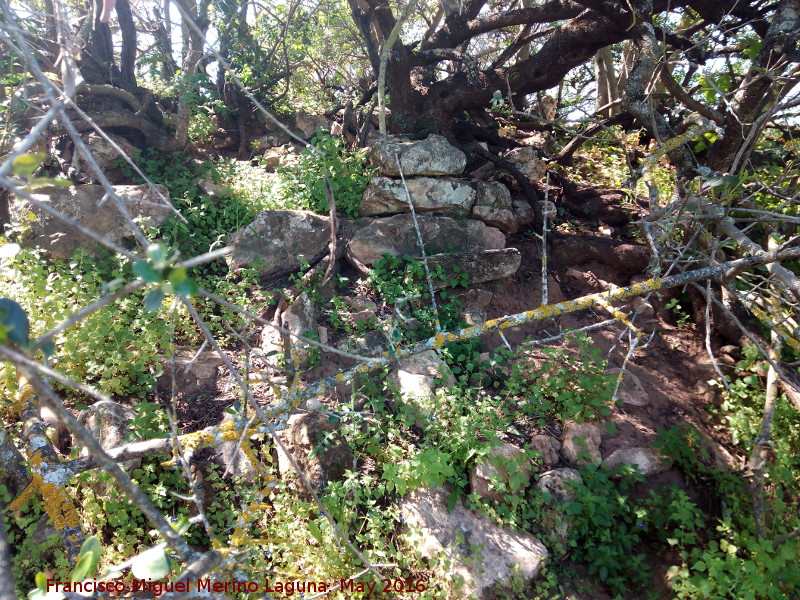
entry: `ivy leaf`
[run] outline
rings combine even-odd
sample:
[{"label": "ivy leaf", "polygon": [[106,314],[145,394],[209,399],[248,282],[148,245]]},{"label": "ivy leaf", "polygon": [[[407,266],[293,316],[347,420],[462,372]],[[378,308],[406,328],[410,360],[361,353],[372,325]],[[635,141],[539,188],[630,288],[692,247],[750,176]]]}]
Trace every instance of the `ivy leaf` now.
[{"label": "ivy leaf", "polygon": [[157,312],[161,306],[165,296],[164,292],[159,288],[149,291],[144,299],[144,307],[147,312]]},{"label": "ivy leaf", "polygon": [[153,581],[157,581],[163,579],[170,573],[171,567],[171,561],[163,548],[156,547],[145,551],[132,559],[131,564],[131,571],[135,578]]},{"label": "ivy leaf", "polygon": [[23,308],[16,302],[7,298],[0,298],[0,341],[9,340],[13,343],[22,348],[26,348],[29,344],[29,337],[30,329],[28,317]]}]

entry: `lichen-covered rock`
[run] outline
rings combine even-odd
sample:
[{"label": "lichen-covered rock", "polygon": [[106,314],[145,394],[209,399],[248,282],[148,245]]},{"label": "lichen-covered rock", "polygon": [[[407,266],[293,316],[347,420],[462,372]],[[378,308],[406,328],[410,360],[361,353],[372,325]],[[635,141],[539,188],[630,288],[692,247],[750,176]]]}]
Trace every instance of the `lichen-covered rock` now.
[{"label": "lichen-covered rock", "polygon": [[458,498],[452,511],[448,510],[449,491],[440,487],[417,489],[401,501],[401,515],[410,529],[406,539],[412,549],[421,553],[423,557],[431,559],[444,553],[448,559],[445,575],[456,586],[456,582],[463,581],[462,589],[454,589],[452,597],[465,598],[476,597],[481,600],[494,600],[511,588],[516,573],[525,585],[530,584],[539,574],[548,553],[543,544],[532,535],[499,527],[490,519],[467,510]]},{"label": "lichen-covered rock", "polygon": [[[317,412],[290,416],[287,428],[279,434],[288,451],[301,469],[307,481],[315,492],[323,491],[328,482],[341,480],[347,470],[353,469],[353,456],[345,439],[336,429],[327,415]],[[283,476],[294,481],[295,485],[303,496],[309,496],[306,489],[298,479],[297,475],[287,455],[278,447],[279,470]]]},{"label": "lichen-covered rock", "polygon": [[470,477],[471,492],[486,499],[501,502],[505,499],[503,493],[497,490],[494,484],[500,482],[505,485],[510,493],[519,493],[519,489],[511,489],[513,478],[523,482],[523,488],[528,486],[532,472],[530,461],[523,462],[523,451],[510,444],[504,443],[492,449],[488,455],[471,470]]},{"label": "lichen-covered rock", "polygon": [[[79,422],[92,433],[92,435],[99,443],[104,450],[109,450],[125,444],[131,420],[136,416],[132,409],[116,402],[106,400],[96,402],[81,412],[77,417]],[[120,464],[127,472],[141,465],[141,459],[133,459]]]},{"label": "lichen-covered rock", "polygon": [[429,399],[434,396],[437,389],[443,387],[452,387],[456,383],[454,375],[447,364],[431,349],[414,355],[402,358],[395,365],[389,377],[389,381],[398,388],[400,397],[408,401]]},{"label": "lichen-covered rock", "polygon": [[[119,244],[134,244],[134,235],[127,220],[120,213],[112,200],[108,199],[101,205],[106,191],[99,185],[80,185],[68,187],[45,187],[37,189],[32,195],[38,201],[47,204],[69,218]],[[12,222],[28,223],[30,212],[36,217],[24,235],[23,244],[42,249],[55,258],[67,259],[74,250],[81,248],[93,255],[102,245],[39,208],[30,205],[19,197],[10,204]],[[171,207],[161,198],[168,199],[168,190],[162,185],[149,186],[145,185],[121,185],[113,188],[124,204],[132,218],[148,218],[150,226],[158,227],[174,214]]]},{"label": "lichen-covered rock", "polygon": [[514,211],[510,193],[507,187],[501,184],[495,184],[480,181],[476,183],[476,196],[472,211],[472,216],[491,226],[495,227],[507,233],[513,233],[517,231],[518,227],[517,217]]},{"label": "lichen-covered rock", "polygon": [[330,238],[330,227],[329,218],[305,211],[276,210],[278,211],[265,211],[256,216],[253,222],[232,234],[227,242],[233,247],[233,251],[227,258],[229,266],[234,269],[262,263],[262,275],[267,277],[290,273],[301,267],[298,256],[311,263],[327,251]]},{"label": "lichen-covered rock", "polygon": [[[481,250],[500,249],[505,248],[505,237],[502,232],[481,222],[473,220],[458,220],[446,216],[422,214],[417,217],[424,244],[428,255],[446,252],[473,252]],[[421,256],[412,216],[408,213],[390,217],[375,219],[354,233],[348,245],[351,256],[364,265],[370,265],[385,254],[396,256]]]},{"label": "lichen-covered rock", "polygon": [[448,141],[442,135],[431,134],[425,140],[413,141],[403,138],[393,136],[372,145],[369,152],[370,163],[377,168],[380,175],[399,177],[400,173],[396,156],[399,156],[399,162],[405,177],[420,175],[457,175],[463,172],[466,165],[466,157],[464,153],[450,145]]},{"label": "lichen-covered rock", "polygon": [[410,212],[408,201],[409,195],[416,211],[432,211],[455,216],[467,216],[475,203],[477,193],[475,188],[467,182],[450,178],[416,177],[406,179],[408,195],[402,181],[385,177],[375,177],[370,182],[364,194],[363,201],[359,208],[360,213],[365,216],[384,215]]},{"label": "lichen-covered rock", "polygon": [[573,421],[566,421],[562,433],[562,452],[565,458],[570,464],[582,466],[588,464],[595,464],[601,462],[600,448],[602,431],[601,425],[593,422],[577,423]]}]

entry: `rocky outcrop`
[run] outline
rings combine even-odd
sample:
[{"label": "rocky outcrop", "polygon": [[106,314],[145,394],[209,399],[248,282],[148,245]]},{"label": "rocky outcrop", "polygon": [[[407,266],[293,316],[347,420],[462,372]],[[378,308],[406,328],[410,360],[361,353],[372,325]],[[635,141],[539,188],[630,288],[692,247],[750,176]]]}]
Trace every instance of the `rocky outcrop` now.
[{"label": "rocky outcrop", "polygon": [[227,258],[228,264],[233,269],[261,264],[263,276],[268,277],[291,273],[301,267],[298,256],[313,264],[327,251],[330,238],[330,226],[329,219],[306,211],[277,210],[261,212],[254,221],[231,235],[227,243],[233,247],[233,251]]},{"label": "rocky outcrop", "polygon": [[370,162],[377,168],[380,175],[399,177],[398,158],[404,177],[423,175],[457,175],[463,172],[466,165],[466,157],[464,153],[450,145],[448,141],[441,135],[431,134],[425,140],[413,141],[399,137],[390,137],[386,140],[375,144],[370,148],[369,155]]},{"label": "rocky outcrop", "polygon": [[[473,252],[477,250],[501,249],[505,247],[505,236],[498,229],[487,226],[481,222],[472,220],[460,221],[447,216],[431,215],[419,215],[417,219],[427,254],[432,254],[444,252]],[[354,234],[348,245],[350,254],[363,265],[370,265],[385,254],[396,256],[421,256],[412,218],[408,213],[374,220]]]},{"label": "rocky outcrop", "polygon": [[[95,185],[82,185],[67,187],[46,187],[38,189],[31,195],[38,201],[44,203],[85,227],[100,233],[117,244],[134,244],[134,235],[128,223],[110,199],[103,200],[106,193],[102,186]],[[55,258],[67,259],[74,250],[81,248],[93,255],[102,247],[94,240],[41,209],[20,198],[11,202],[11,221],[27,224],[30,212],[36,217],[23,237],[23,244],[42,249]],[[162,185],[149,186],[145,185],[132,186],[115,186],[114,190],[124,203],[132,218],[147,218],[150,226],[158,227],[174,214],[171,207],[161,199],[168,198],[168,190]]]},{"label": "rocky outcrop", "polygon": [[512,591],[514,578],[520,578],[523,585],[529,585],[539,574],[548,553],[543,544],[533,536],[497,526],[488,517],[480,516],[465,508],[458,498],[452,510],[448,510],[449,491],[440,487],[418,489],[407,496],[401,503],[401,514],[410,531],[406,538],[413,549],[429,559],[445,554],[448,560],[445,575],[456,586],[458,581],[464,581],[460,589],[454,589],[452,597],[465,598],[476,597],[481,600],[490,600]]}]

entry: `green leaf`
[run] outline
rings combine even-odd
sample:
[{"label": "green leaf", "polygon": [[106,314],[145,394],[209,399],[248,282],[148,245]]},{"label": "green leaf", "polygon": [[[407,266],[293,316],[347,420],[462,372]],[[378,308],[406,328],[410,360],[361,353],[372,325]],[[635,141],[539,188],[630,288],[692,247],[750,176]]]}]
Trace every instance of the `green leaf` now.
[{"label": "green leaf", "polygon": [[165,263],[168,257],[169,249],[164,243],[157,243],[149,245],[146,252],[149,259],[154,263]]},{"label": "green leaf", "polygon": [[133,273],[146,282],[153,283],[161,282],[163,279],[162,274],[158,271],[148,262],[144,260],[139,260],[133,266]]},{"label": "green leaf", "polygon": [[0,324],[5,333],[5,338],[20,347],[25,349],[29,344],[29,337],[30,329],[28,317],[23,308],[16,302],[7,298],[0,298]]},{"label": "green leaf", "polygon": [[45,153],[27,153],[19,156],[14,159],[12,165],[12,172],[20,178],[29,179],[41,164],[45,157]]},{"label": "green leaf", "polygon": [[95,575],[102,553],[102,546],[99,540],[96,536],[89,536],[82,545],[77,563],[72,573],[71,582],[78,582]]},{"label": "green leaf", "polygon": [[156,547],[145,551],[132,559],[131,564],[131,571],[135,578],[156,581],[163,579],[170,573],[171,567],[171,562],[164,549]]},{"label": "green leaf", "polygon": [[144,307],[147,312],[156,312],[160,308],[165,296],[164,292],[159,288],[149,291],[144,299]]},{"label": "green leaf", "polygon": [[311,520],[308,523],[308,529],[311,534],[319,543],[323,543],[322,533],[321,532],[315,521]]}]

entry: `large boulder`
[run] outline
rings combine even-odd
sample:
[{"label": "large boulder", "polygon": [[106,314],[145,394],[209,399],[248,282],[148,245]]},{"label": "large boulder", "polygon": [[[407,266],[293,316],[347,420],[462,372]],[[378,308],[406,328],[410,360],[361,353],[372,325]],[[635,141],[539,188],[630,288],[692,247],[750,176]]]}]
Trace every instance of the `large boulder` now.
[{"label": "large boulder", "polygon": [[379,141],[370,148],[369,157],[371,164],[378,169],[379,174],[394,177],[400,177],[396,155],[399,159],[404,176],[427,175],[457,175],[463,172],[466,165],[466,157],[464,153],[450,145],[448,141],[441,135],[431,134],[425,140],[413,141],[398,137],[390,137],[384,141]]},{"label": "large boulder", "polygon": [[548,551],[540,541],[531,535],[499,527],[489,518],[467,510],[458,498],[452,510],[448,510],[449,491],[440,487],[418,489],[407,496],[401,503],[401,515],[411,530],[407,538],[412,548],[428,559],[437,558],[444,552],[448,559],[445,575],[456,585],[460,581],[464,582],[456,597],[486,600],[502,597],[504,593],[513,592],[514,581],[519,577],[524,585],[529,585],[539,574]]},{"label": "large boulder", "polygon": [[[134,235],[127,221],[120,213],[111,199],[102,202],[106,192],[101,185],[82,185],[68,187],[45,187],[36,190],[32,195],[37,201],[44,203],[85,227],[99,233],[117,244],[134,244]],[[93,255],[99,247],[98,243],[52,215],[22,199],[16,199],[11,204],[12,221],[30,225],[24,237],[24,244],[39,248],[56,258],[67,259],[74,250],[81,248]],[[132,218],[149,218],[149,226],[158,227],[174,214],[167,200],[169,191],[162,185],[114,186],[115,193],[121,198]],[[29,213],[35,215],[35,221],[30,222]]]},{"label": "large boulder", "polygon": [[[486,282],[498,280],[512,275],[519,269],[521,262],[521,253],[514,248],[496,250],[488,250],[480,252],[449,254],[436,254],[428,257],[429,268],[433,269],[440,264],[446,277],[453,276],[457,279],[460,274],[466,274],[468,285],[475,285]],[[432,282],[435,290],[443,289],[452,285],[451,281],[447,279],[433,278]]]},{"label": "large boulder", "polygon": [[[473,252],[481,250],[500,249],[505,248],[505,236],[501,231],[476,220],[457,220],[451,217],[435,215],[418,215],[417,220],[428,255],[444,252]],[[391,217],[375,219],[367,225],[355,232],[349,243],[349,251],[353,258],[365,265],[370,265],[385,254],[396,256],[421,256],[413,221],[411,214],[402,214]]]},{"label": "large boulder", "polygon": [[330,219],[305,211],[278,210],[276,211],[265,211],[256,216],[253,222],[232,234],[228,243],[233,247],[233,251],[227,258],[229,266],[235,269],[263,262],[263,274],[268,277],[292,272],[300,268],[299,256],[312,264],[327,251],[330,238]]},{"label": "large boulder", "polygon": [[370,182],[364,194],[363,201],[359,208],[360,213],[365,216],[382,215],[410,212],[408,196],[410,197],[416,211],[434,211],[455,216],[468,216],[476,199],[476,189],[466,181],[448,178],[418,177],[406,179],[408,195],[402,181],[385,177],[375,177]]}]

